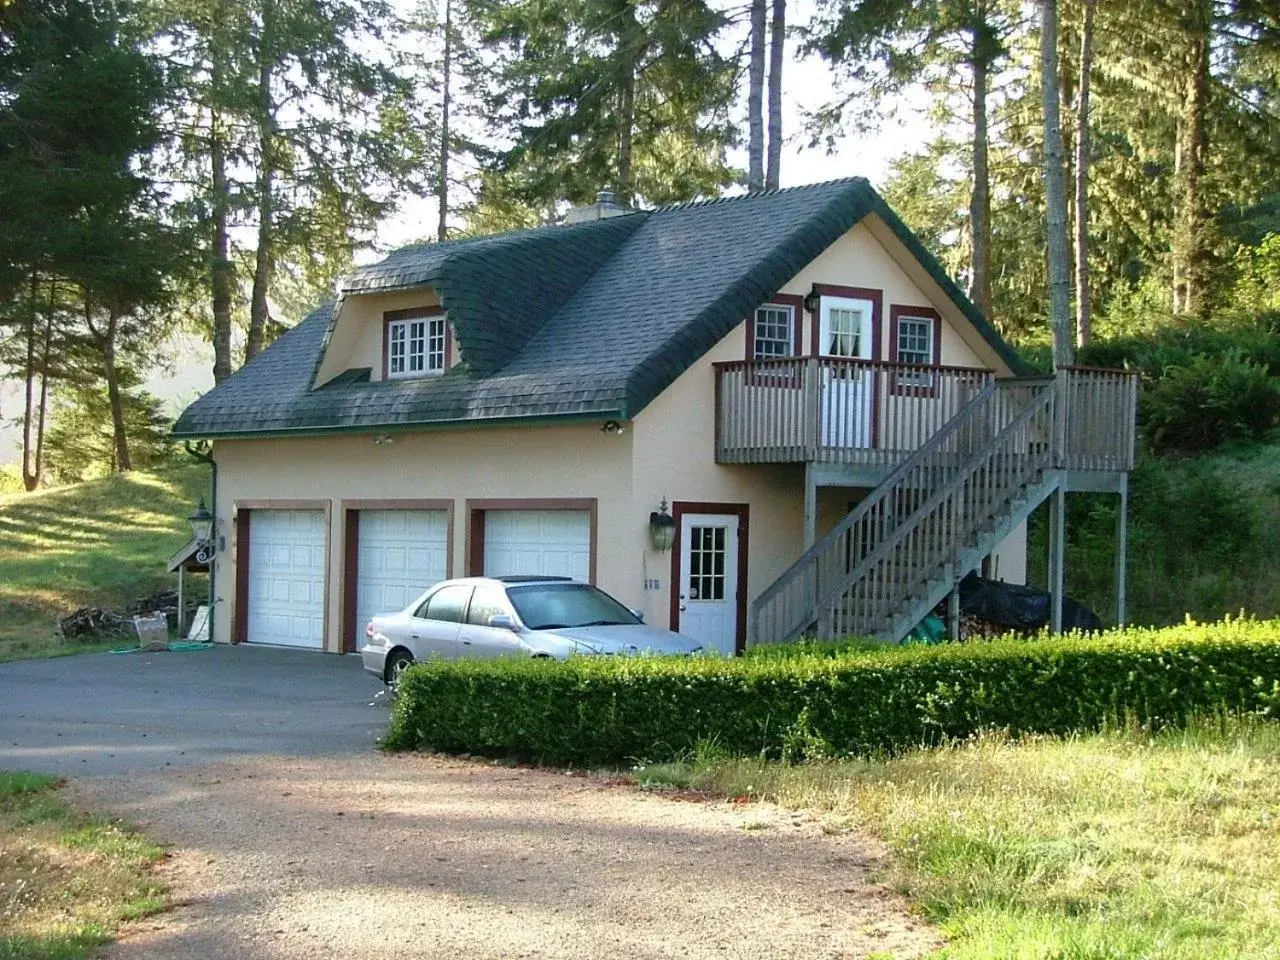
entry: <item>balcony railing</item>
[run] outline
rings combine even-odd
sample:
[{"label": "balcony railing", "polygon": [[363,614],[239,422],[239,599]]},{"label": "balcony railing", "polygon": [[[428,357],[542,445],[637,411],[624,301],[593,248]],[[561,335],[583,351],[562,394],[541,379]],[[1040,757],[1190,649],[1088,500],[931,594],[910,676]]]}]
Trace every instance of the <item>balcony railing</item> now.
[{"label": "balcony railing", "polygon": [[[876,467],[897,465],[937,433],[996,376],[992,371],[970,368],[914,365],[835,358],[791,358],[774,360],[736,361],[716,364],[717,461],[721,463],[813,463]],[[1136,378],[1122,371],[1063,368],[1056,378],[1061,402],[1057,404],[1063,469],[1125,471],[1132,468],[1136,395]],[[1011,397],[1019,385],[1005,381]],[[1046,378],[1027,379],[1027,389]]]}]

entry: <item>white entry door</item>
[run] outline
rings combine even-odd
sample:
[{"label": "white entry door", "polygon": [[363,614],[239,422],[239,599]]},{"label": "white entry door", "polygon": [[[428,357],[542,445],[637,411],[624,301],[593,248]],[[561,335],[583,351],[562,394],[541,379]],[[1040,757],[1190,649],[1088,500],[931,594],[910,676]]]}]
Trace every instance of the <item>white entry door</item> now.
[{"label": "white entry door", "polygon": [[738,574],[739,518],[736,514],[684,514],[681,519],[678,632],[699,642],[705,647],[731,656],[736,650],[738,631]]},{"label": "white entry door", "polygon": [[484,575],[489,576],[535,575],[568,577],[584,582],[590,579],[590,513],[580,510],[489,510],[484,513]]},{"label": "white entry door", "polygon": [[366,644],[365,626],[374,616],[402,610],[429,588],[447,576],[448,516],[445,510],[387,510],[360,510],[358,517],[358,528],[356,648],[361,648]]},{"label": "white entry door", "polygon": [[324,591],[325,583],[325,534],[324,513],[319,510],[253,510],[250,516],[249,535],[249,574],[247,636],[248,642],[318,648],[323,646]]},{"label": "white entry door", "polygon": [[[871,447],[872,400],[874,385],[873,371],[858,364],[834,364],[824,366],[821,385],[822,441],[825,446],[848,447]],[[874,305],[871,300],[822,296],[820,303],[819,332],[819,355],[825,357],[852,359],[872,359]]]}]

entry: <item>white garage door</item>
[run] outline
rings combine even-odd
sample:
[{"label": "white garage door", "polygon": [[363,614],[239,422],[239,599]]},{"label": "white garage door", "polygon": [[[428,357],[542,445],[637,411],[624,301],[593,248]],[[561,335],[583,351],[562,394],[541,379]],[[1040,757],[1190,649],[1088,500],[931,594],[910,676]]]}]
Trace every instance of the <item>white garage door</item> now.
[{"label": "white garage door", "polygon": [[374,615],[401,610],[430,586],[446,578],[448,535],[447,513],[443,510],[364,510],[359,512],[356,643],[357,649],[365,645],[365,626]]},{"label": "white garage door", "polygon": [[492,510],[485,513],[484,572],[490,576],[519,575],[567,576],[585,582],[590,578],[590,515],[587,511],[565,510]]},{"label": "white garage door", "polygon": [[323,621],[325,566],[324,548],[325,542],[324,513],[318,510],[253,510],[250,520],[250,542],[247,640],[251,642],[318,648],[323,647]]}]

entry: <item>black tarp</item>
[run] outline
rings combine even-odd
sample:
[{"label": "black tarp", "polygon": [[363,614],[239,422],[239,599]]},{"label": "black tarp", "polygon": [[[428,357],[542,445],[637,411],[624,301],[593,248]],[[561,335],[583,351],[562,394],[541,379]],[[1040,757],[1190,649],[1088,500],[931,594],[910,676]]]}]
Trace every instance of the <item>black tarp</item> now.
[{"label": "black tarp", "polygon": [[[972,616],[1011,630],[1030,632],[1038,630],[1049,625],[1051,614],[1051,594],[1043,590],[983,578],[974,573],[964,578],[960,585],[960,606],[962,616]],[[1062,627],[1064,631],[1075,630],[1094,631],[1103,629],[1104,625],[1094,611],[1066,595],[1063,599]]]}]

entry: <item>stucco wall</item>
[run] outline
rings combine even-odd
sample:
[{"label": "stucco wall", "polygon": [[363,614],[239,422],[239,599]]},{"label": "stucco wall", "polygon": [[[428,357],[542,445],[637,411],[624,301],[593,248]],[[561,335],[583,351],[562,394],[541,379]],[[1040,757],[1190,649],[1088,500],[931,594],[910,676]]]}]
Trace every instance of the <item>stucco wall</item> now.
[{"label": "stucco wall", "polygon": [[[713,363],[745,357],[745,320],[634,419],[623,436],[601,434],[598,424],[394,433],[391,444],[375,444],[371,434],[302,439],[217,442],[214,452],[220,466],[218,518],[229,549],[219,562],[216,640],[228,641],[232,626],[234,540],[232,518],[237,500],[327,500],[332,502],[333,528],[330,536],[327,649],[340,650],[343,567],[341,499],[452,499],[456,508],[451,552],[455,577],[467,571],[466,498],[598,498],[597,583],[627,604],[643,610],[651,623],[669,623],[673,555],[650,550],[646,521],[661,500],[748,504],[750,511],[747,595],[752,600],[801,554],[803,539],[803,465],[716,465]],[[921,270],[901,267],[884,244],[883,226],[872,222],[858,225],[794,277],[781,291],[804,296],[816,282],[883,290],[880,356],[887,359],[891,305],[933,306],[943,318],[941,363],[1007,370]],[[433,294],[425,290],[345,300],[321,372],[321,382],[351,367],[370,367],[375,377],[381,374],[382,312],[436,303]],[[1025,577],[1025,526],[1014,533],[999,550],[999,577],[1020,583]],[[819,528],[828,530],[863,492],[839,487],[819,492]],[[803,352],[811,352],[811,322],[803,323]]]},{"label": "stucco wall", "polygon": [[342,499],[453,499],[455,508],[452,567],[455,577],[466,574],[465,509],[466,499],[597,498],[598,506],[597,583],[629,604],[637,605],[642,591],[634,555],[613,532],[620,527],[646,528],[649,507],[637,517],[631,494],[631,434],[605,436],[596,425],[524,428],[483,428],[468,430],[393,433],[391,443],[377,444],[369,434],[306,439],[218,441],[213,450],[219,466],[218,517],[220,534],[226,536],[227,552],[221,558],[217,575],[216,640],[230,641],[234,592],[234,509],[237,501],[286,500],[332,500],[333,525],[330,538],[326,650],[341,649],[340,611],[343,577]]}]

